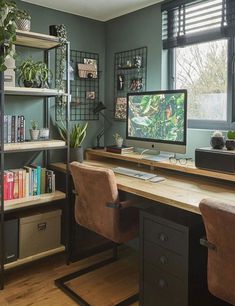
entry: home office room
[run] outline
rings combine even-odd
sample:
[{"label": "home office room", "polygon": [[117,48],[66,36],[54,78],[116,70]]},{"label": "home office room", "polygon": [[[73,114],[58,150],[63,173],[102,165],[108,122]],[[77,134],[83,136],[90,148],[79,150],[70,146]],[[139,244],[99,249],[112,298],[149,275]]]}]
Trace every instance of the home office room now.
[{"label": "home office room", "polygon": [[235,208],[234,204],[235,160],[234,92],[235,24],[235,0],[171,0],[95,1],[0,0],[1,18],[0,28],[1,46],[0,68],[1,160],[0,251],[0,305],[36,305],[45,306],[60,305],[125,306],[222,306],[235,305],[234,265],[235,259]]}]

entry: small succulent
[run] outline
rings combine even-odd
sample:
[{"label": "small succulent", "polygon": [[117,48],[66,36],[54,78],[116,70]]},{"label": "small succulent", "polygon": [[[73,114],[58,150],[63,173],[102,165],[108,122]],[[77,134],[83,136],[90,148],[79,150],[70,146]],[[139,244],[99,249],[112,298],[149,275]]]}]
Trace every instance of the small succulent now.
[{"label": "small succulent", "polygon": [[235,131],[231,131],[231,130],[227,132],[227,138],[233,140],[235,139]]},{"label": "small succulent", "polygon": [[115,140],[119,139],[123,139],[123,138],[120,134],[116,133],[113,135],[113,136]]},{"label": "small succulent", "polygon": [[223,135],[221,131],[216,130],[216,131],[213,132],[212,137],[223,137]]},{"label": "small succulent", "polygon": [[32,130],[37,130],[38,128],[38,122],[34,120],[31,120],[31,124]]}]

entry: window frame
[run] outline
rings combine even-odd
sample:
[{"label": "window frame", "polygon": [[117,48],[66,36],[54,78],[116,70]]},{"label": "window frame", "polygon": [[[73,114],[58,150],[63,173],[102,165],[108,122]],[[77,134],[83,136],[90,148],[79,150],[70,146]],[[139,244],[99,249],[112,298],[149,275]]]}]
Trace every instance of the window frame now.
[{"label": "window frame", "polygon": [[[235,95],[235,75],[234,77],[235,71],[235,38],[227,38],[228,42],[228,48],[227,53],[228,51],[227,72],[227,121],[213,120],[188,119],[188,128],[201,129],[221,129],[226,130],[231,129],[235,129],[235,107],[234,103]],[[173,49],[168,49],[168,87],[171,89],[175,89],[176,77],[176,61],[175,48],[171,48]],[[207,40],[207,42],[214,41],[212,40]],[[184,46],[187,47],[188,45]]]}]

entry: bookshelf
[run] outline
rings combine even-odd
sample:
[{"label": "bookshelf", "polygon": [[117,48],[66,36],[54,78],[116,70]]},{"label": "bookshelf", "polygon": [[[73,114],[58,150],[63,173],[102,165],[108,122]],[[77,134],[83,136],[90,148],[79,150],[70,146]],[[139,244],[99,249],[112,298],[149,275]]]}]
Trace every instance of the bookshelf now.
[{"label": "bookshelf", "polygon": [[[4,87],[4,74],[0,72],[0,118],[1,122],[0,139],[1,181],[0,224],[0,289],[4,289],[4,276],[5,270],[12,269],[21,265],[55,254],[62,252],[68,253],[68,236],[69,220],[66,218],[69,216],[68,193],[68,175],[66,176],[65,185],[65,190],[56,190],[50,193],[45,193],[32,196],[23,197],[11,200],[4,200],[4,170],[10,170],[5,168],[5,159],[7,154],[12,153],[8,158],[17,159],[17,153],[26,152],[31,155],[30,160],[30,164],[34,162],[40,153],[42,153],[41,165],[48,170],[51,157],[50,150],[63,150],[66,154],[66,163],[68,168],[69,156],[69,146],[67,146],[65,141],[54,139],[38,141],[29,141],[13,143],[4,143],[4,126],[5,104],[10,102],[7,96],[26,96],[30,97],[32,103],[41,99],[43,103],[40,105],[44,120],[44,127],[50,128],[50,124],[51,98],[61,96],[66,96],[67,100],[66,111],[67,115],[65,119],[67,129],[69,125],[69,105],[68,100],[70,89],[70,83],[68,78],[66,81],[66,92],[60,92],[56,89],[40,88],[10,87]],[[65,246],[62,245],[56,249],[48,250],[44,252],[6,264],[4,264],[5,249],[6,245],[4,239],[4,220],[7,215],[7,220],[13,218],[19,219],[21,215],[30,214],[40,206],[40,211],[47,210],[50,205],[60,206],[64,215],[63,218],[64,221],[62,230],[66,232]],[[58,37],[48,35],[39,33],[21,31],[17,30],[15,46],[27,47],[27,53],[30,48],[39,49],[43,54],[46,65],[50,66],[50,58],[55,54],[54,49],[60,47],[60,42]],[[66,42],[67,66],[69,61],[69,42]],[[21,101],[19,105],[19,110],[23,102]],[[27,165],[22,164],[22,168]]]}]

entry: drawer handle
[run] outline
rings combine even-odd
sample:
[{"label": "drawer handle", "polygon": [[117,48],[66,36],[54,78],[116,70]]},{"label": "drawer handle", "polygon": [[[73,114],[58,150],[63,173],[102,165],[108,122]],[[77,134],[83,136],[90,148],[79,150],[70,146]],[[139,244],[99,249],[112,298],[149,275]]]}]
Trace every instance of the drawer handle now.
[{"label": "drawer handle", "polygon": [[159,235],[159,239],[163,242],[169,241],[168,240],[168,236],[166,234],[162,233]]},{"label": "drawer handle", "polygon": [[45,231],[47,226],[47,224],[45,221],[44,223],[40,223],[37,225],[38,229],[38,231]]},{"label": "drawer handle", "polygon": [[159,287],[162,289],[166,288],[167,287],[168,287],[167,283],[164,279],[160,279],[158,283]]},{"label": "drawer handle", "polygon": [[161,256],[159,259],[160,263],[164,265],[166,265],[168,262],[168,258],[165,256]]}]

